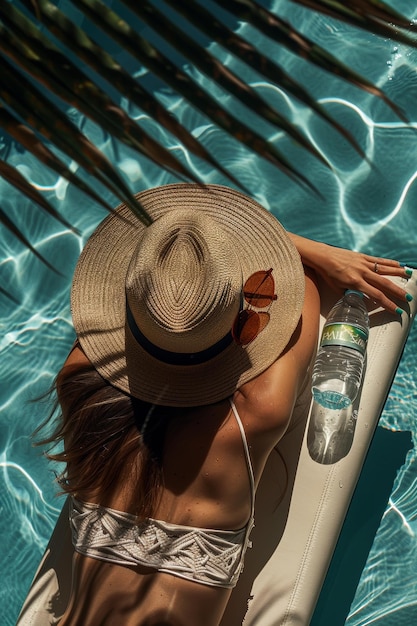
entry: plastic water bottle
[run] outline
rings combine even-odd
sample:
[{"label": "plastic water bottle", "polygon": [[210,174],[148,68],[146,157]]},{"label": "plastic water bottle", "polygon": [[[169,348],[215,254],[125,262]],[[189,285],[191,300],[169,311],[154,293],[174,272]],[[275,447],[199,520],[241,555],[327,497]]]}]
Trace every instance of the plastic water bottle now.
[{"label": "plastic water bottle", "polygon": [[363,300],[363,294],[357,291],[347,290],[344,295],[332,308],[324,326],[320,343],[313,370],[312,381],[312,390],[315,401],[323,407],[336,410],[347,408],[356,398],[362,379],[366,349],[369,332],[369,316]]}]

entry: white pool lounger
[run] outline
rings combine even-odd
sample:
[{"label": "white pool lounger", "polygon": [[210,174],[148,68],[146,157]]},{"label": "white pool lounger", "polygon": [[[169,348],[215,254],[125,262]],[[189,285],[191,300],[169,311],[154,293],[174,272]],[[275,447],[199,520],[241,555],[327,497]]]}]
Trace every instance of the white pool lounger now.
[{"label": "white pool lounger", "polygon": [[[417,282],[415,272],[406,287],[415,298],[401,318],[379,309],[370,311],[371,328],[368,346],[366,372],[360,397],[353,411],[341,415],[329,412],[323,413],[308,399],[297,407],[292,424],[269,460],[258,490],[256,509],[256,525],[252,535],[253,548],[248,551],[244,571],[238,585],[234,591],[221,626],[309,626],[342,526],[370,444],[394,376],[415,314],[417,302]],[[64,507],[21,611],[17,626],[45,626],[58,623],[57,619],[64,612],[69,592],[72,549],[66,506]],[[336,297],[323,286],[322,324]]]}]

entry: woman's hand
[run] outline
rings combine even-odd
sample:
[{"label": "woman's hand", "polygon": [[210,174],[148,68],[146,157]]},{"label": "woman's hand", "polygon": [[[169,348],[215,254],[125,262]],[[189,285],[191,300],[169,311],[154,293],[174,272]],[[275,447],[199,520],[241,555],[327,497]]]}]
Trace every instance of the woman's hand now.
[{"label": "woman's hand", "polygon": [[315,270],[334,290],[342,292],[348,288],[358,290],[367,295],[372,301],[393,313],[401,314],[402,310],[398,305],[398,301],[411,301],[413,297],[402,288],[385,277],[390,276],[396,276],[407,279],[412,275],[412,270],[402,267],[398,261],[376,257],[310,240],[297,235],[289,234],[297,248],[304,264]]}]

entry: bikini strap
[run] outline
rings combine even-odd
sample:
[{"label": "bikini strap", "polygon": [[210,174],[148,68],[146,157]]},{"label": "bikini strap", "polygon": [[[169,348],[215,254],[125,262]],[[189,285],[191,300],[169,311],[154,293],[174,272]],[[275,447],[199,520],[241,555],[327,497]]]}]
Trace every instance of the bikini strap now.
[{"label": "bikini strap", "polygon": [[254,515],[255,505],[255,482],[253,468],[248,444],[246,435],[242,421],[238,413],[237,409],[233,400],[229,398],[230,405],[240,430],[241,435],[243,444],[250,482],[251,492],[251,518],[253,519]]}]

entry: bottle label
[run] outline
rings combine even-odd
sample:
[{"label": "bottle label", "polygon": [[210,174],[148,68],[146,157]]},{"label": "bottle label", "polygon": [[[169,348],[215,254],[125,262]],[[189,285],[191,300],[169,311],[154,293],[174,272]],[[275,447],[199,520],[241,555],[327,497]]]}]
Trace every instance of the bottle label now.
[{"label": "bottle label", "polygon": [[324,326],[320,344],[322,346],[327,346],[336,345],[348,347],[357,351],[364,355],[366,350],[368,335],[364,330],[352,325],[344,323],[332,323]]}]

